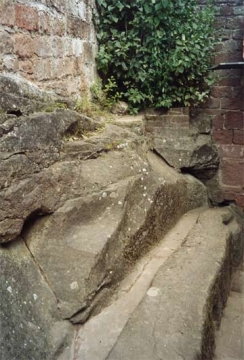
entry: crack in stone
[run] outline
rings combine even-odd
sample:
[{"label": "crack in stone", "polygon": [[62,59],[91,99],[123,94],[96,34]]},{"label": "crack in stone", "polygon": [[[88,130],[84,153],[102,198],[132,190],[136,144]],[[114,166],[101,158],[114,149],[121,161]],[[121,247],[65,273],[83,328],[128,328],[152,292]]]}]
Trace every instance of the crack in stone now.
[{"label": "crack in stone", "polygon": [[181,359],[186,360],[185,356],[184,358],[183,355],[181,355],[176,349],[173,349],[175,353],[181,357]]},{"label": "crack in stone", "polygon": [[195,223],[189,230],[182,243],[181,242],[181,247],[192,247],[186,244],[187,242],[189,233],[190,233],[195,226],[196,225],[198,224],[199,220],[201,214],[199,213],[195,221]]},{"label": "crack in stone", "polygon": [[59,313],[61,314],[60,309],[60,302],[55,292],[52,288],[51,284],[49,283],[48,279],[45,274],[43,270],[37,261],[34,255],[31,251],[26,241],[23,236],[19,237],[22,239],[27,249],[30,254],[31,257],[38,269],[40,274],[48,287],[53,294],[57,304],[57,308]]},{"label": "crack in stone", "polygon": [[11,154],[7,156],[2,159],[4,161],[8,160],[13,157],[17,155],[23,155],[27,157],[29,159],[25,151],[18,151],[20,152],[11,153]]},{"label": "crack in stone", "polygon": [[156,149],[153,149],[153,153],[163,160],[168,166],[174,169],[176,168],[168,162]]}]

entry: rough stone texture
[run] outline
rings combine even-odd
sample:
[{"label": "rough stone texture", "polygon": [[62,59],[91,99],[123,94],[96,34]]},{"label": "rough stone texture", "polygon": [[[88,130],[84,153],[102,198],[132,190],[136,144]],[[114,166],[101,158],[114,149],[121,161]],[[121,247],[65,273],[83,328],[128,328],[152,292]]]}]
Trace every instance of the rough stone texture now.
[{"label": "rough stone texture", "polygon": [[83,322],[91,311],[102,291],[123,275],[125,268],[130,266],[130,263],[147,251],[148,248],[170,229],[183,213],[192,208],[206,204],[206,193],[202,184],[190,177],[183,177],[172,170],[153,154],[149,155],[149,160],[138,157],[135,151],[129,149],[122,151],[114,151],[96,159],[83,161],[78,165],[80,180],[87,186],[79,191],[84,195],[73,200],[69,200],[52,215],[39,220],[22,234],[31,252],[52,286],[59,301],[62,316],[66,318],[76,315],[73,322]]},{"label": "rough stone texture", "polygon": [[56,297],[39,268],[38,264],[34,261],[22,239],[19,239],[9,247],[0,247],[0,264],[1,268],[0,287],[1,302],[0,303],[0,360],[53,360],[58,354],[63,352],[64,348],[70,345],[74,330],[68,321],[62,321],[58,310]]},{"label": "rough stone texture", "polygon": [[1,172],[0,179],[0,197],[2,205],[0,211],[0,236],[1,242],[9,241],[19,234],[26,219],[33,214],[43,214],[52,212],[68,197],[75,197],[81,181],[78,176],[80,169],[74,166],[74,162],[64,163],[60,163],[62,148],[62,139],[70,134],[76,132],[76,129],[82,130],[90,130],[93,126],[85,119],[76,113],[69,110],[57,110],[52,113],[42,113],[19,118],[13,117],[8,118],[4,117],[1,125],[0,150],[1,148],[0,165]]},{"label": "rough stone texture", "polygon": [[14,114],[18,116],[29,114],[47,108],[50,104],[56,100],[55,96],[40,90],[38,87],[24,80],[17,76],[11,75],[0,75],[0,109],[1,113]]},{"label": "rough stone texture", "polygon": [[153,281],[150,288],[142,301],[132,315],[106,359],[117,360],[127,359],[134,360],[141,359],[149,360],[153,359],[176,360],[184,358],[189,360],[202,359],[212,359],[214,348],[214,321],[219,321],[229,290],[231,269],[230,255],[231,247],[236,246],[240,249],[243,242],[241,235],[241,228],[227,210],[215,210],[211,209],[201,214],[196,225],[190,232],[181,248],[171,256],[167,262],[160,268]]},{"label": "rough stone texture", "polygon": [[130,317],[149,289],[155,275],[160,268],[170,257],[175,252],[179,249],[189,233],[198,221],[199,215],[207,209],[203,207],[191,211],[184,215],[170,231],[160,240],[159,244],[155,246],[141,259],[137,262],[132,270],[120,284],[111,300],[110,304],[97,315],[89,319],[84,325],[79,328],[76,339],[77,360],[106,360],[111,350],[116,343],[122,331]]},{"label": "rough stone texture", "polygon": [[67,1],[59,0],[52,1],[40,0],[36,1],[14,0],[3,0],[0,4],[0,52],[1,56],[0,67],[0,73],[9,74],[17,74],[21,77],[33,82],[41,88],[47,90],[51,90],[58,95],[67,96],[80,96],[80,92],[86,92],[95,78],[95,56],[97,47],[93,23],[92,22],[92,10],[94,6],[93,0],[89,1],[84,0],[79,2],[72,0]]},{"label": "rough stone texture", "polygon": [[[184,173],[189,173],[204,182],[208,189],[211,201],[222,201],[220,194],[218,181],[216,175],[219,165],[219,157],[217,148],[213,143],[211,139],[210,132],[209,123],[205,123],[206,117],[200,112],[195,111],[192,116],[196,116],[197,122],[190,116],[189,109],[182,108],[178,109],[171,108],[166,114],[162,113],[146,113],[144,121],[144,128],[149,140],[149,146],[157,153],[171,166]],[[176,119],[172,123],[172,116]]]},{"label": "rough stone texture", "polygon": [[[4,300],[0,322],[5,323],[9,308],[13,321],[8,324],[15,328],[19,322],[19,312],[27,322],[23,331],[10,338],[8,325],[0,336],[3,360],[26,360],[30,358],[35,360],[71,359],[74,349],[71,338],[73,328],[65,321],[70,318],[73,323],[82,323],[91,315],[99,311],[113,291],[114,287],[131,267],[135,260],[145,253],[172,227],[182,214],[193,208],[207,204],[206,188],[199,182],[190,176],[182,176],[167,166],[158,156],[149,152],[141,136],[121,126],[94,121],[71,110],[57,109],[49,113],[43,112],[18,116],[12,113],[0,115],[0,148],[1,152],[0,165],[1,171],[0,208],[0,262],[6,276],[18,284],[18,299],[12,303]],[[15,304],[19,306],[24,303],[32,322],[44,329],[40,335],[36,329],[30,332],[28,319]],[[13,283],[6,288],[3,277],[3,297],[12,296]],[[43,300],[39,309],[32,307],[31,296],[36,302],[36,295]],[[25,345],[22,334],[27,334],[30,344]],[[25,105],[20,102],[17,110],[25,112]],[[41,317],[44,308],[47,314]],[[39,294],[44,286],[43,295]],[[50,311],[55,308],[55,315]],[[18,274],[21,280],[15,278]],[[49,305],[51,300],[55,303]]]}]

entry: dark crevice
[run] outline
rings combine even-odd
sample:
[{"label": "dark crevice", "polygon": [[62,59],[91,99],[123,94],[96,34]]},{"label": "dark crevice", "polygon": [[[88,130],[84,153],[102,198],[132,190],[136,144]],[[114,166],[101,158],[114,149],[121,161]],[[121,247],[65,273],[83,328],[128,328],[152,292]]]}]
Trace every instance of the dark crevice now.
[{"label": "dark crevice", "polygon": [[60,311],[60,303],[58,297],[52,287],[44,271],[35,256],[32,252],[30,247],[28,243],[28,241],[26,241],[26,235],[28,231],[38,219],[48,215],[46,210],[41,208],[37,209],[30,214],[26,219],[23,226],[21,233],[19,237],[20,238],[22,239],[34,263],[39,271],[39,272],[46,284],[50,290],[52,292],[57,304],[57,310]]},{"label": "dark crevice", "polygon": [[24,151],[20,151],[18,152],[12,153],[9,155],[3,158],[3,160],[8,160],[12,157],[18,155],[25,155],[27,158],[26,152]]},{"label": "dark crevice", "polygon": [[7,114],[10,115],[14,115],[18,117],[21,117],[23,115],[21,111],[19,109],[17,110],[11,110],[7,111]]},{"label": "dark crevice", "polygon": [[218,169],[219,168],[216,168],[202,169],[191,167],[182,167],[181,169],[181,173],[184,174],[189,174],[193,176],[199,180],[203,182],[205,181],[205,182],[209,180],[215,176]]},{"label": "dark crevice", "polygon": [[25,243],[26,236],[31,229],[37,221],[43,218],[52,214],[54,212],[47,209],[41,207],[33,211],[28,215],[24,221],[20,235],[19,235],[23,240]]},{"label": "dark crevice", "polygon": [[47,209],[44,208],[40,208],[35,210],[29,214],[29,216],[25,219],[24,224],[22,228],[21,234],[24,238],[25,235],[28,231],[34,224],[38,219],[42,218],[51,214],[52,212],[47,210]]},{"label": "dark crevice", "polygon": [[34,263],[39,271],[39,272],[47,286],[50,290],[52,292],[57,304],[57,310],[60,311],[59,299],[58,298],[55,292],[52,288],[52,286],[48,280],[48,279],[45,274],[42,268],[37,261],[29,246],[25,240],[26,239],[22,238],[25,245]]},{"label": "dark crevice", "polygon": [[102,305],[107,298],[108,297],[108,293],[110,290],[111,285],[111,281],[109,278],[105,278],[101,284],[94,292],[89,295],[83,304],[83,306],[74,314],[70,317],[66,319],[70,321],[74,325],[78,324],[82,324],[86,322],[90,317],[95,315],[99,313]]},{"label": "dark crevice", "polygon": [[152,149],[152,152],[159,157],[170,167],[175,169],[174,166],[171,165],[159,152],[158,153],[156,149]]},{"label": "dark crevice", "polygon": [[232,205],[235,205],[236,204],[234,200],[225,200],[227,199],[223,200],[222,202],[218,203],[219,208],[220,207],[224,207]]}]

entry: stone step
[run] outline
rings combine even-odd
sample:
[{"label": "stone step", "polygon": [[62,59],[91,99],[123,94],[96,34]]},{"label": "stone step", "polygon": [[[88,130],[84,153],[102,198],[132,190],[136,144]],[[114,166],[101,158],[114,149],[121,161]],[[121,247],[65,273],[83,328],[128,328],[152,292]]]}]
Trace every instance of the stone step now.
[{"label": "stone step", "polygon": [[102,128],[90,133],[83,135],[83,139],[78,138],[74,140],[71,138],[64,143],[63,148],[64,153],[63,155],[64,159],[71,159],[75,158],[84,159],[90,159],[98,157],[100,153],[110,151],[116,149],[122,149],[128,146],[131,142],[137,141],[137,135],[123,127],[115,126],[120,124],[116,122],[113,124],[104,124]]},{"label": "stone step", "polygon": [[[57,297],[60,311],[64,319],[70,319],[74,323],[84,323],[93,311],[98,312],[113,292],[113,287],[129,270],[137,258],[146,253],[179,219],[187,211],[207,203],[206,190],[204,186],[192,177],[179,174],[169,167],[159,158],[153,154],[148,154],[148,159],[143,162],[139,173],[135,174],[135,160],[131,158],[124,164],[123,153],[118,151],[116,159],[112,160],[110,152],[102,158],[82,162],[83,174],[84,184],[88,184],[88,189],[94,187],[92,194],[69,200],[53,214],[37,220],[31,227],[24,231],[22,235],[32,255],[40,267]],[[130,169],[133,175],[118,179],[125,166]],[[115,182],[110,184],[110,180],[117,178]],[[106,173],[105,166],[109,168]],[[100,186],[100,190],[94,190]]]},{"label": "stone step", "polygon": [[[200,209],[184,216],[155,249],[139,262],[135,271],[126,278],[117,292],[117,297],[113,297],[113,303],[107,307],[98,315],[92,318],[80,328],[75,339],[76,360],[139,360],[152,360],[156,359],[173,360],[179,360],[183,359],[192,360],[197,358],[212,359],[214,348],[214,320],[218,320],[219,312],[215,310],[223,308],[223,299],[227,297],[231,270],[229,241],[235,248],[240,246],[240,228],[233,216],[230,209]],[[227,285],[223,288],[224,279]]]},{"label": "stone step", "polygon": [[124,116],[115,116],[114,120],[116,125],[131,128],[138,127],[142,128],[143,122],[143,115],[129,116],[131,115],[126,115]]}]

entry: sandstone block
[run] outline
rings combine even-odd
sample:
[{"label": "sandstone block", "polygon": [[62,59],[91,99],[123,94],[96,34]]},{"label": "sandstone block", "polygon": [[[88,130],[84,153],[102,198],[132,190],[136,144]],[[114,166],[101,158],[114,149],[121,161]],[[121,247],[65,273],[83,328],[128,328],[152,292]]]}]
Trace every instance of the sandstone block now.
[{"label": "sandstone block", "polygon": [[85,63],[93,62],[95,58],[94,49],[93,45],[87,42],[84,42],[83,45],[83,58]]},{"label": "sandstone block", "polygon": [[48,36],[36,36],[34,42],[34,49],[35,53],[38,57],[45,58],[51,57],[53,53],[51,38]]},{"label": "sandstone block", "polygon": [[64,36],[65,34],[66,22],[65,18],[54,18],[51,20],[51,24],[52,34],[55,35],[60,36]]},{"label": "sandstone block", "polygon": [[13,44],[13,40],[9,33],[6,31],[0,31],[0,54],[4,55],[7,54],[12,54],[14,45]]},{"label": "sandstone block", "polygon": [[39,81],[42,80],[47,80],[51,78],[52,74],[51,69],[51,65],[52,63],[50,59],[39,59],[33,61],[33,73],[34,79]]},{"label": "sandstone block", "polygon": [[232,143],[233,135],[233,130],[215,130],[213,133],[213,138],[215,142],[222,144],[230,144]]},{"label": "sandstone block", "polygon": [[33,72],[33,65],[31,61],[27,60],[25,61],[19,61],[18,66],[19,64],[19,70],[24,73],[28,74],[32,74]]},{"label": "sandstone block", "polygon": [[227,29],[231,29],[235,30],[238,29],[242,29],[244,25],[244,21],[243,12],[242,15],[237,15],[233,17],[230,17],[226,19],[226,27]]},{"label": "sandstone block", "polygon": [[52,40],[52,56],[55,57],[60,58],[58,57],[63,57],[64,50],[65,46],[65,42],[62,38],[55,36]]},{"label": "sandstone block", "polygon": [[234,130],[234,134],[233,141],[234,144],[244,145],[244,130]]},{"label": "sandstone block", "polygon": [[85,39],[88,37],[89,31],[89,27],[88,23],[84,22],[81,18],[77,17],[73,17],[69,16],[67,19],[67,32],[68,34],[81,39]]},{"label": "sandstone block", "polygon": [[244,113],[240,111],[235,111],[231,112],[227,112],[226,114],[226,118],[224,124],[225,128],[228,129],[235,129],[242,130],[244,127]]},{"label": "sandstone block", "polygon": [[63,78],[66,74],[65,72],[66,70],[64,66],[64,60],[62,59],[52,59],[51,61],[50,59],[51,65],[51,78],[54,79],[59,79]]},{"label": "sandstone block", "polygon": [[5,25],[12,27],[15,25],[15,9],[14,5],[12,1],[7,0],[5,1],[1,1],[0,6],[0,24]]},{"label": "sandstone block", "polygon": [[225,114],[226,111],[222,109],[218,108],[219,109],[213,109],[205,108],[206,115],[207,114],[216,116],[214,115],[221,115]]},{"label": "sandstone block", "polygon": [[[240,145],[235,145],[231,144],[227,145],[227,143],[223,144],[219,147],[219,150],[221,158],[226,158],[230,159],[233,158],[240,159],[244,157],[244,147]],[[231,143],[231,142],[232,141],[228,142]],[[244,174],[243,175],[244,177]]]},{"label": "sandstone block", "polygon": [[241,80],[239,76],[231,76],[233,77],[226,76],[228,77],[223,77],[218,81],[218,85],[221,86],[236,86],[240,85]]},{"label": "sandstone block", "polygon": [[5,70],[7,69],[9,71],[18,71],[18,61],[15,56],[11,55],[6,55],[5,57],[4,55],[3,61],[2,63]]},{"label": "sandstone block", "polygon": [[242,98],[238,98],[232,99],[234,98],[223,98],[225,99],[221,99],[221,109],[232,110],[243,110],[243,104],[244,100]]},{"label": "sandstone block", "polygon": [[221,98],[231,98],[232,96],[232,89],[228,86],[214,86],[211,90],[211,96],[215,97],[216,98],[220,97]]},{"label": "sandstone block", "polygon": [[238,206],[244,209],[244,193],[240,194],[237,194],[236,197],[236,202],[237,206]]},{"label": "sandstone block", "polygon": [[64,54],[62,55],[67,56],[72,56],[73,54],[73,43],[72,38],[68,37],[65,37],[64,50]]},{"label": "sandstone block", "polygon": [[82,75],[83,65],[84,65],[83,56],[81,55],[76,57],[75,58],[75,71],[76,75]]},{"label": "sandstone block", "polygon": [[44,34],[50,34],[51,30],[51,20],[49,16],[46,12],[42,11],[40,11],[39,14],[39,23],[38,25],[39,33]]},{"label": "sandstone block", "polygon": [[212,121],[212,125],[213,129],[223,129],[224,125],[224,116],[222,115],[217,115],[213,117]]},{"label": "sandstone block", "polygon": [[34,52],[34,42],[30,35],[20,34],[22,33],[18,33],[13,36],[14,44],[14,51],[19,57],[24,58],[29,58],[33,56]]},{"label": "sandstone block", "polygon": [[[233,98],[243,99],[242,100],[244,103],[244,96],[243,87],[241,83],[239,86],[237,86],[233,87]],[[242,78],[243,80],[243,77]]]},{"label": "sandstone block", "polygon": [[83,53],[83,41],[81,39],[77,39],[75,38],[73,39],[72,40],[72,54],[78,57],[79,56]]},{"label": "sandstone block", "polygon": [[15,22],[18,27],[23,29],[33,31],[37,31],[38,29],[38,13],[36,9],[31,7],[20,5],[22,4],[15,4],[15,13],[16,15]]},{"label": "sandstone block", "polygon": [[244,186],[244,161],[235,159],[237,160],[230,159],[232,160],[223,160],[221,164],[222,178],[222,183],[225,185],[230,186],[234,186],[239,187]]},{"label": "sandstone block", "polygon": [[223,4],[224,5],[220,6],[220,15],[223,16],[229,16],[233,15],[233,10],[232,6]]}]

